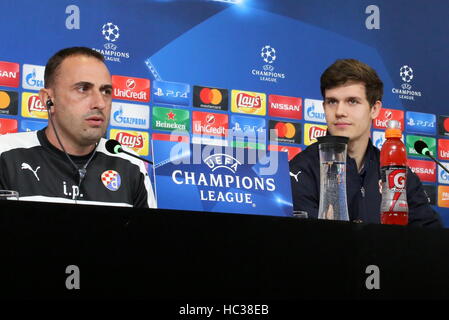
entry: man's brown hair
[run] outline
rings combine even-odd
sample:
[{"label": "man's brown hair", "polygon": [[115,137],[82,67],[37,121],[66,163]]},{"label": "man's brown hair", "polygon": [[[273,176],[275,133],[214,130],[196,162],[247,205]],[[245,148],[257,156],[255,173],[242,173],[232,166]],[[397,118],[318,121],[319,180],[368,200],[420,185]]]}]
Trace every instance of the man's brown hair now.
[{"label": "man's brown hair", "polygon": [[371,107],[378,101],[382,101],[383,91],[383,83],[375,70],[363,62],[353,59],[338,59],[322,73],[320,80],[320,86],[323,99],[325,98],[325,90],[334,88],[342,85],[349,81],[360,82],[364,83],[365,87],[366,97]]},{"label": "man's brown hair", "polygon": [[59,51],[52,56],[48,61],[45,68],[44,79],[45,84],[45,88],[48,88],[53,85],[53,83],[57,74],[57,71],[62,62],[68,57],[72,56],[81,55],[95,58],[104,63],[104,58],[102,54],[92,49],[85,47],[69,47],[71,48],[66,48]]}]

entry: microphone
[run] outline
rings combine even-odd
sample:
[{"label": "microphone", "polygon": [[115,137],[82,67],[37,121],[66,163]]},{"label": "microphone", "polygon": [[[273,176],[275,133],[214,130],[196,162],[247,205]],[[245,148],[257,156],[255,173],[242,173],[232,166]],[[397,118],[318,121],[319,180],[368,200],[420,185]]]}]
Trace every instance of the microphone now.
[{"label": "microphone", "polygon": [[442,165],[439,161],[432,156],[429,149],[427,144],[424,141],[418,140],[414,143],[414,147],[415,149],[418,153],[429,157],[436,163],[444,170],[448,173],[449,173],[448,169]]},{"label": "microphone", "polygon": [[138,156],[132,153],[128,152],[124,150],[119,142],[113,139],[109,139],[105,144],[105,147],[107,151],[113,154],[125,153],[126,154],[133,157],[151,164],[153,164],[154,163],[144,158]]}]

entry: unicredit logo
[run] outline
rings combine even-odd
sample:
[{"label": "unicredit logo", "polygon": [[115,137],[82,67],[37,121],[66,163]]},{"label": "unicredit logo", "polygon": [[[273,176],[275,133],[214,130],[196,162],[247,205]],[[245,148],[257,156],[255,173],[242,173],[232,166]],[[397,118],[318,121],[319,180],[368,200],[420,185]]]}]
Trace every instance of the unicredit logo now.
[{"label": "unicredit logo", "polygon": [[310,140],[316,139],[319,137],[325,136],[326,134],[326,129],[320,128],[321,127],[312,126],[309,130],[309,134]]},{"label": "unicredit logo", "polygon": [[33,95],[31,96],[30,96],[27,103],[29,112],[35,111],[38,112],[45,112],[46,110],[47,109],[43,106],[41,101],[38,96],[34,95]]},{"label": "unicredit logo", "polygon": [[126,87],[131,90],[132,90],[136,87],[136,83],[134,79],[128,79],[126,82]]},{"label": "unicredit logo", "polygon": [[215,116],[211,114],[208,114],[206,117],[206,123],[209,124],[214,124],[215,122]]},{"label": "unicredit logo", "polygon": [[143,146],[144,139],[142,135],[134,135],[127,133],[121,132],[117,134],[116,139],[123,145],[132,148],[143,148],[144,144]]},{"label": "unicredit logo", "polygon": [[226,130],[225,128],[221,126],[219,127],[215,127],[210,124],[202,125],[200,121],[195,121],[194,124],[194,132],[199,132],[208,134],[219,135],[225,135]]},{"label": "unicredit logo", "polygon": [[261,106],[261,98],[258,96],[254,96],[244,93],[239,93],[237,96],[237,107],[246,108],[260,108]]},{"label": "unicredit logo", "polygon": [[400,110],[386,109],[382,109],[378,117],[373,120],[373,124],[374,128],[383,129],[387,128],[387,124],[389,120],[397,120],[399,121],[400,129],[403,129],[404,116],[404,112]]},{"label": "unicredit logo", "polygon": [[112,75],[113,89],[113,98],[118,99],[129,100],[143,102],[149,102],[149,93],[150,81],[147,79],[139,78],[135,78],[120,76]]},{"label": "unicredit logo", "polygon": [[114,88],[114,95],[117,97],[121,98],[125,98],[139,100],[147,100],[147,92],[142,91],[140,92],[135,92],[129,89],[127,90],[123,90],[118,88]]}]

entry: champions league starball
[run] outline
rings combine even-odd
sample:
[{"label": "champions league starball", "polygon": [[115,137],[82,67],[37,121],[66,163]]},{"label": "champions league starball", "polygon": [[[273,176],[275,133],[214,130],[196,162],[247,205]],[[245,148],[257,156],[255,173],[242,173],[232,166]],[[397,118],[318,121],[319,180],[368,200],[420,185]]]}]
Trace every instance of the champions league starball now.
[{"label": "champions league starball", "polygon": [[111,42],[115,42],[120,36],[119,31],[119,27],[110,22],[107,23],[102,26],[102,33],[106,40]]},{"label": "champions league starball", "polygon": [[273,63],[276,59],[276,50],[273,48],[267,45],[261,49],[261,56],[266,63]]},{"label": "champions league starball", "polygon": [[405,65],[400,68],[400,75],[403,81],[409,83],[413,78],[413,69],[410,67],[406,65]]}]

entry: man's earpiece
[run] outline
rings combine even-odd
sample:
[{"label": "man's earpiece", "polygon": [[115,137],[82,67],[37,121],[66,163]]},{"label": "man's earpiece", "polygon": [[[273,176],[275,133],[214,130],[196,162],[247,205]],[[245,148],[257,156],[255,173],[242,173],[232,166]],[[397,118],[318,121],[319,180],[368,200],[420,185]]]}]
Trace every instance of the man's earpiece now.
[{"label": "man's earpiece", "polygon": [[54,105],[50,98],[48,98],[46,102],[46,107],[49,109]]}]

